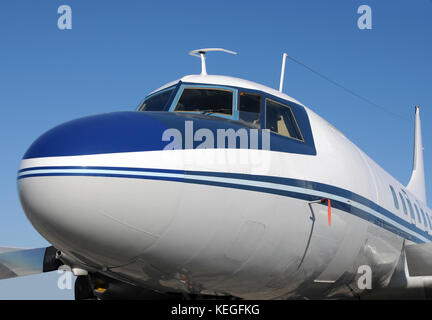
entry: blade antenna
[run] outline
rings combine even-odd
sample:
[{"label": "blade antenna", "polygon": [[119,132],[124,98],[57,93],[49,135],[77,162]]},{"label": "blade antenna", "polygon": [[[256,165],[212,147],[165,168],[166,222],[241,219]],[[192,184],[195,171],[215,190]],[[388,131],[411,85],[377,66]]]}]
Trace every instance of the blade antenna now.
[{"label": "blade antenna", "polygon": [[282,65],[281,72],[280,82],[279,91],[282,92],[284,79],[285,67],[285,66],[287,55],[286,53],[283,53]]},{"label": "blade antenna", "polygon": [[193,56],[198,57],[201,59],[201,75],[207,75],[206,66],[206,62],[205,55],[207,52],[214,51],[224,52],[236,55],[237,54],[236,52],[221,48],[204,48],[202,49],[193,50],[188,53]]}]

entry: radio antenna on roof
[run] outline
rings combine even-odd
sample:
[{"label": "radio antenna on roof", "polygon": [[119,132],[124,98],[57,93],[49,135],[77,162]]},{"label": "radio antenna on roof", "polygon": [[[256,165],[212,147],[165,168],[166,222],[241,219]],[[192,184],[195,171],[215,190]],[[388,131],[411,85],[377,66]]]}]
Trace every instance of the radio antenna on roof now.
[{"label": "radio antenna on roof", "polygon": [[283,53],[282,65],[281,72],[280,82],[279,91],[282,92],[283,88],[284,77],[285,69],[285,65],[287,54],[285,53]]},{"label": "radio antenna on roof", "polygon": [[202,70],[201,71],[201,75],[207,75],[206,67],[205,56],[206,52],[215,51],[219,51],[228,53],[236,55],[237,53],[232,51],[220,48],[202,48],[204,49],[200,49],[194,50],[189,52],[190,55],[201,58],[201,66]]}]

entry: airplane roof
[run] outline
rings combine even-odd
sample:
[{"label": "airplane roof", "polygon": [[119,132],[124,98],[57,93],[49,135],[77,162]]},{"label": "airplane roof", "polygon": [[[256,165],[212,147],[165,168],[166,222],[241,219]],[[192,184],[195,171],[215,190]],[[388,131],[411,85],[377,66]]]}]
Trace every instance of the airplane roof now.
[{"label": "airplane roof", "polygon": [[287,100],[300,105],[306,108],[304,105],[295,99],[285,94],[274,89],[261,84],[255,82],[234,77],[219,75],[188,75],[178,79],[170,82],[161,87],[156,90],[154,90],[151,94],[168,87],[172,86],[180,81],[184,82],[197,83],[219,85],[223,85],[255,90],[264,92],[285,100]]}]

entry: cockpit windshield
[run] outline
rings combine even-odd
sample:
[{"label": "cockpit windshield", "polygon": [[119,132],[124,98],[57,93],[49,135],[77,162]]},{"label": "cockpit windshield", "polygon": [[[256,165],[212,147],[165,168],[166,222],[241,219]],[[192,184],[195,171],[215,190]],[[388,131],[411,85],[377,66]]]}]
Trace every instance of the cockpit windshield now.
[{"label": "cockpit windshield", "polygon": [[181,97],[178,101],[174,111],[179,112],[198,112],[209,115],[214,114],[219,114],[232,116],[233,112],[233,92],[229,90],[208,88],[185,88],[182,93]]},{"label": "cockpit windshield", "polygon": [[292,101],[258,89],[207,83],[183,82],[179,81],[172,85],[168,85],[148,96],[140,106],[137,111],[151,111],[177,113],[172,119],[191,118],[199,120],[208,117],[212,121],[223,118],[247,127],[257,129],[267,129],[274,134],[278,140],[288,138],[311,147],[310,154],[315,154],[315,150],[308,117],[304,108]]},{"label": "cockpit windshield", "polygon": [[166,105],[174,89],[175,88],[171,88],[154,94],[145,99],[145,100],[139,108],[139,111],[164,111]]}]

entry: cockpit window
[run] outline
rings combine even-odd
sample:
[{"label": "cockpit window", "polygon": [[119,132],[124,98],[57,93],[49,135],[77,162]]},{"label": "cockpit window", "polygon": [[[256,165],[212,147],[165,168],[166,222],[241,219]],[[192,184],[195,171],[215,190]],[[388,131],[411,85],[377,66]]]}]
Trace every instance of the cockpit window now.
[{"label": "cockpit window", "polygon": [[148,97],[142,104],[139,109],[139,111],[164,111],[166,105],[174,89],[173,87],[172,89],[168,89],[163,91],[159,93],[156,93]]},{"label": "cockpit window", "polygon": [[233,92],[229,90],[206,88],[185,88],[176,106],[174,111],[179,112],[198,112],[209,115],[214,114],[219,114],[232,116],[233,110]]},{"label": "cockpit window", "polygon": [[239,97],[239,120],[250,123],[251,124],[260,129],[261,99],[261,95],[257,94],[252,94],[248,93],[240,92]]},{"label": "cockpit window", "polygon": [[292,138],[297,140],[304,141],[296,120],[292,111],[290,107],[279,103],[269,99],[266,99],[266,128],[270,130],[281,135]]}]

